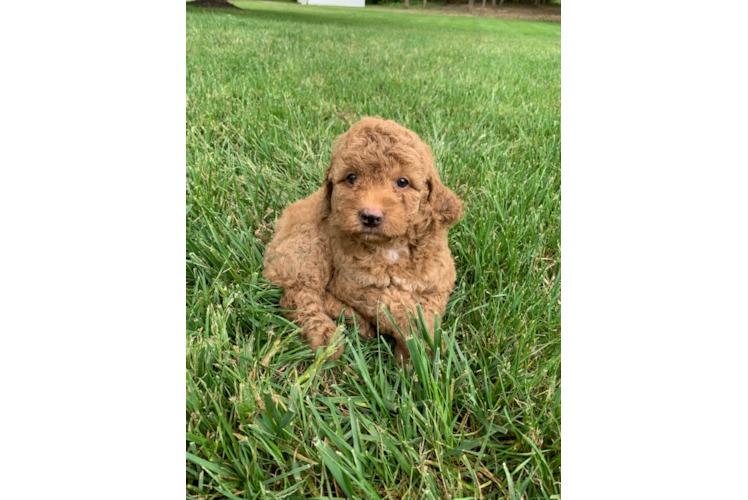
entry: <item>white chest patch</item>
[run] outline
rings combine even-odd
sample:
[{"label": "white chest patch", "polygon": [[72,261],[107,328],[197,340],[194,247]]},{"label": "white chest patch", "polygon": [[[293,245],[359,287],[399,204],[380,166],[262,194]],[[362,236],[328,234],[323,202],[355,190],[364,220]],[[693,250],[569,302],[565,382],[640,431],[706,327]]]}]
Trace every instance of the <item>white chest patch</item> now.
[{"label": "white chest patch", "polygon": [[399,287],[404,290],[415,292],[417,288],[418,287],[414,284],[408,284],[406,280],[395,277],[392,277],[392,282]]},{"label": "white chest patch", "polygon": [[402,252],[406,252],[407,255],[407,249],[403,248],[399,248],[399,249],[392,250],[388,250],[384,251],[384,254],[386,258],[393,262],[396,262],[400,257]]}]

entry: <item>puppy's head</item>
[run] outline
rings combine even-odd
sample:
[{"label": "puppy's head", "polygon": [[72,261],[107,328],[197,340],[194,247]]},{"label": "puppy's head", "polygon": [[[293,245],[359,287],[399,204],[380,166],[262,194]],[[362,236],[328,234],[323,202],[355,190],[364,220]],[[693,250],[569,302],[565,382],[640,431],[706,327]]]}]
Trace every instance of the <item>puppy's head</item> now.
[{"label": "puppy's head", "polygon": [[326,197],[322,215],[341,231],[358,240],[373,244],[386,244],[390,239],[405,236],[414,224],[431,227],[453,225],[462,215],[462,202],[441,183],[430,148],[413,132],[389,120],[367,117],[356,123],[335,141],[330,163],[325,172],[324,186]]}]

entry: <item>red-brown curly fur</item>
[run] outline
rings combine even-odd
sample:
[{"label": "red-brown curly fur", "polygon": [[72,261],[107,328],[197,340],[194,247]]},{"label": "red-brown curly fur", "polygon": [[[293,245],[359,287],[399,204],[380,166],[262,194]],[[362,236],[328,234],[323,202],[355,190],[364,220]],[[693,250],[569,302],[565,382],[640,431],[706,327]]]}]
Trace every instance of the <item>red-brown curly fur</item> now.
[{"label": "red-brown curly fur", "polygon": [[[409,335],[408,311],[413,314],[416,304],[421,304],[429,329],[433,331],[434,313],[443,313],[456,279],[454,263],[447,243],[447,229],[461,218],[464,204],[441,183],[430,148],[413,132],[389,120],[367,117],[356,123],[335,141],[330,164],[325,172],[323,186],[312,195],[287,207],[276,224],[274,237],[266,249],[264,278],[285,288],[280,306],[287,310],[286,317],[303,327],[303,335],[314,351],[328,344],[337,328],[333,320],[339,318],[343,309],[348,320],[357,322],[360,333],[370,338],[375,332],[373,325],[379,325],[380,331],[394,337],[397,343],[395,353],[399,360],[408,361],[408,351],[403,335]],[[367,227],[362,220],[362,210],[383,215],[380,226]],[[382,310],[383,305],[387,307],[400,331],[394,327]],[[342,345],[329,359],[339,359],[343,351]],[[398,185],[398,179],[407,179],[405,188]],[[352,183],[350,173],[356,176]]]}]

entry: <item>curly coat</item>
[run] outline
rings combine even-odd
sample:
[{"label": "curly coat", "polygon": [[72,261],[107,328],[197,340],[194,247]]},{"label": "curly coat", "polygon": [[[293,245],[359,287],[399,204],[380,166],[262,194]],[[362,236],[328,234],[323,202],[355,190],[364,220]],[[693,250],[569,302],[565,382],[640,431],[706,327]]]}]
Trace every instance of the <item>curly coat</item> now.
[{"label": "curly coat", "polygon": [[[433,331],[434,313],[443,314],[456,280],[455,266],[448,246],[447,230],[463,216],[463,202],[440,181],[430,148],[413,132],[388,119],[366,117],[335,140],[330,163],[325,172],[322,187],[312,195],[287,207],[276,224],[274,237],[266,249],[264,278],[285,288],[280,302],[286,317],[303,327],[302,334],[314,351],[328,344],[336,330],[335,320],[344,312],[348,321],[356,321],[360,334],[374,337],[374,325],[378,325],[380,332],[393,336],[396,341],[395,356],[405,362],[409,356],[404,336],[409,332],[409,313],[414,314],[416,304],[421,304],[429,329]],[[338,359],[344,350],[342,345],[329,359]],[[389,310],[395,324],[383,313],[383,306]]]}]

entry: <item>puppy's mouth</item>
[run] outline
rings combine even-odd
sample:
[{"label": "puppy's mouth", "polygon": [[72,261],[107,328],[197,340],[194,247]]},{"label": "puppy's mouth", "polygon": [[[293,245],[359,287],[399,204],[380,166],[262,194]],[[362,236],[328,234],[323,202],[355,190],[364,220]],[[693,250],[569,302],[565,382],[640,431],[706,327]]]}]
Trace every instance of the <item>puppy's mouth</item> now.
[{"label": "puppy's mouth", "polygon": [[360,240],[370,242],[381,241],[385,241],[390,239],[389,235],[384,234],[382,230],[378,227],[372,228],[361,226],[356,233],[353,234],[353,236]]},{"label": "puppy's mouth", "polygon": [[363,217],[360,210],[352,210],[338,211],[334,212],[333,224],[338,227],[341,232],[354,240],[372,245],[383,245],[388,243],[394,239],[402,237],[406,233],[396,221],[384,220],[377,224],[367,217]]}]

